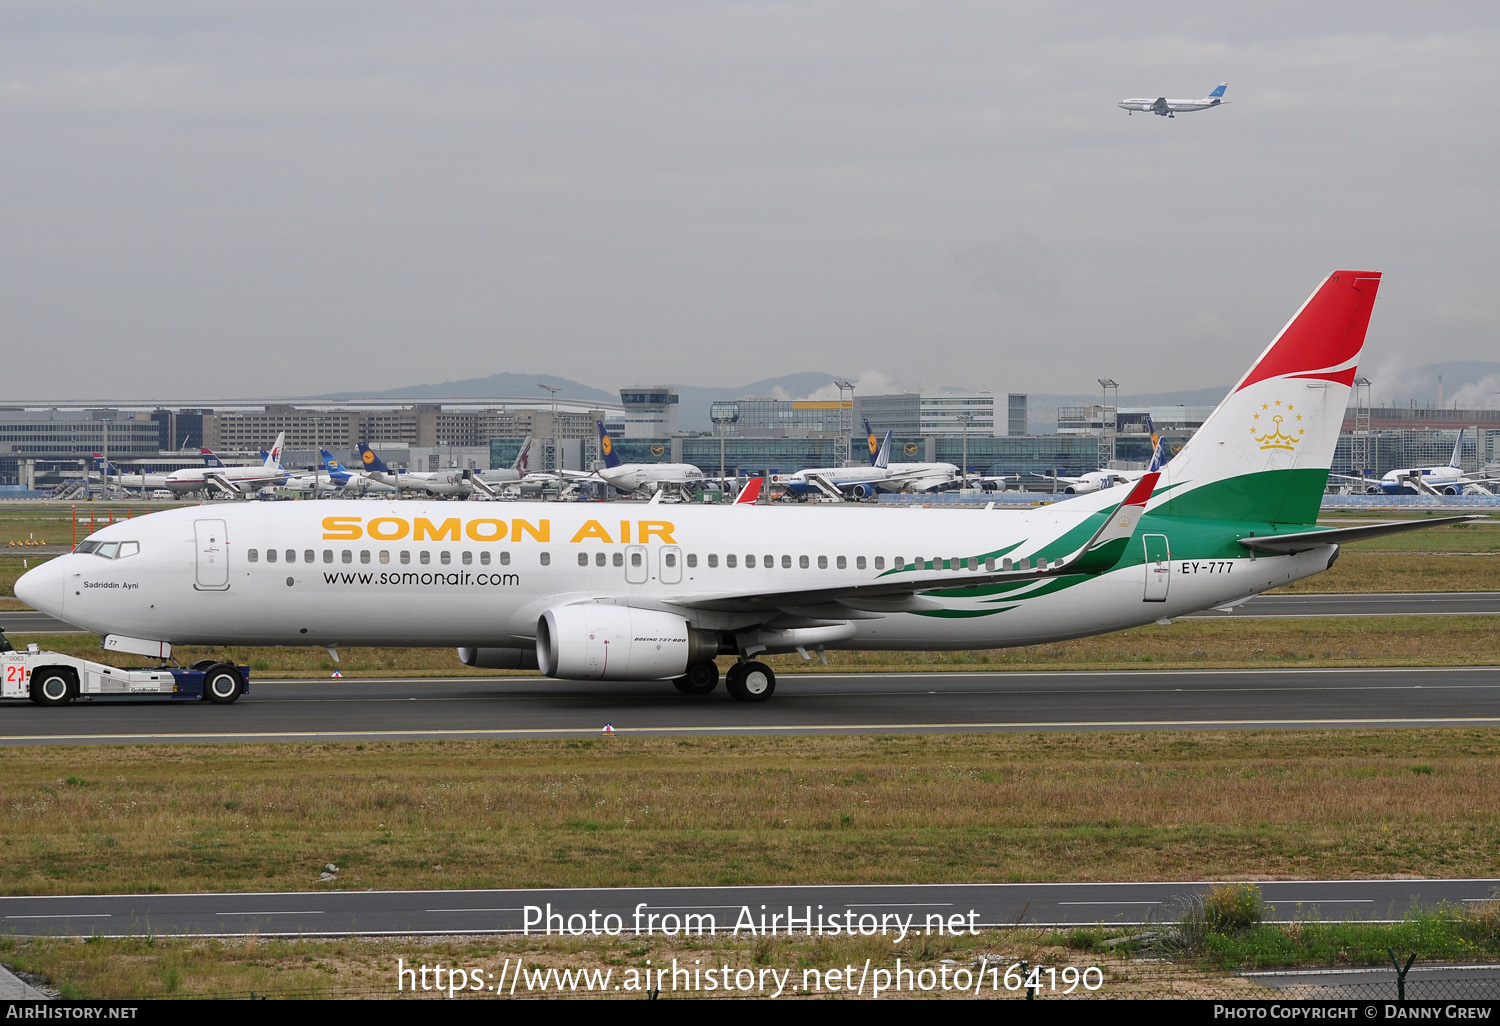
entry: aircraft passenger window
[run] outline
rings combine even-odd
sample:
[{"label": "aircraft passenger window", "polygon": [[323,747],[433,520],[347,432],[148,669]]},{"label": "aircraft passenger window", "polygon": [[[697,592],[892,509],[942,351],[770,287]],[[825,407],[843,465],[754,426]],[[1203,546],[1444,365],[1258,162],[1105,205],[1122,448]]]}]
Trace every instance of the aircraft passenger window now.
[{"label": "aircraft passenger window", "polygon": [[847,557],[841,555],[836,558],[836,567],[841,570],[846,569],[847,567]]},{"label": "aircraft passenger window", "polygon": [[599,567],[604,567],[607,563],[607,555],[601,551],[595,554],[595,565]]},{"label": "aircraft passenger window", "polygon": [[550,552],[544,551],[539,554],[539,561],[542,566],[546,566],[550,565]]},{"label": "aircraft passenger window", "polygon": [[421,550],[418,554],[418,560],[420,564],[426,565],[430,563],[431,559],[431,555],[429,551],[425,550]]},{"label": "aircraft passenger window", "polygon": [[1029,569],[1029,560],[1025,558],[1022,558],[1017,565],[1017,569],[1024,571]]},{"label": "aircraft passenger window", "polygon": [[728,554],[725,558],[725,564],[727,568],[736,568],[737,558],[735,554]]},{"label": "aircraft passenger window", "polygon": [[676,555],[672,553],[665,553],[663,556],[664,565],[668,567],[676,567]]},{"label": "aircraft passenger window", "polygon": [[500,565],[510,565],[510,553],[507,551],[501,551],[499,555],[499,561]]},{"label": "aircraft passenger window", "polygon": [[707,566],[710,568],[718,568],[718,555],[715,553],[707,555]]},{"label": "aircraft passenger window", "polygon": [[578,565],[581,567],[587,567],[589,564],[588,554],[581,551],[578,555]]},{"label": "aircraft passenger window", "polygon": [[390,554],[389,550],[379,550],[378,557],[378,561],[382,564],[388,564],[390,561]]},{"label": "aircraft passenger window", "polygon": [[752,554],[747,554],[745,557],[745,567],[752,569],[756,567],[756,557]]},{"label": "aircraft passenger window", "polygon": [[331,564],[334,560],[333,550],[323,550],[323,562],[326,564]]},{"label": "aircraft passenger window", "polygon": [[819,569],[828,569],[828,559],[825,554],[818,557],[818,565]]},{"label": "aircraft passenger window", "polygon": [[285,562],[290,563],[296,563],[296,551],[290,549],[285,551]]},{"label": "aircraft passenger window", "polygon": [[139,542],[126,541],[119,543],[120,545],[117,558],[125,558],[139,553]]},{"label": "aircraft passenger window", "polygon": [[272,549],[267,549],[266,554],[266,563],[277,563],[278,554],[276,550]]},{"label": "aircraft passenger window", "polygon": [[[901,570],[905,568],[905,562],[904,557],[898,556],[895,557],[893,565],[896,570]],[[878,568],[878,561],[877,566]]]},{"label": "aircraft passenger window", "polygon": [[[763,566],[766,568],[773,568],[775,565],[775,561],[774,556],[768,554],[765,556]],[[783,557],[785,561],[785,565],[789,566],[789,557]]]},{"label": "aircraft passenger window", "polygon": [[631,566],[637,568],[642,567],[642,554],[639,552],[633,552],[630,554]]},{"label": "aircraft passenger window", "polygon": [[247,550],[247,561],[251,563],[257,562],[259,554],[257,549],[251,548]]},{"label": "aircraft passenger window", "polygon": [[315,550],[304,550],[303,559],[305,563],[312,564],[316,562],[316,554]]},{"label": "aircraft passenger window", "polygon": [[874,569],[879,570],[883,570],[885,567],[885,558],[882,556],[878,556],[874,558]]},{"label": "aircraft passenger window", "polygon": [[352,563],[353,559],[353,555],[351,550],[346,549],[341,551],[341,559],[342,563],[347,564]]},{"label": "aircraft passenger window", "polygon": [[439,554],[439,562],[444,565],[449,565],[451,562],[451,553],[447,550],[442,550]]},{"label": "aircraft passenger window", "polygon": [[613,565],[616,567],[622,567],[624,564],[624,558],[621,552],[617,551],[613,553]]},{"label": "aircraft passenger window", "polygon": [[994,572],[996,568],[995,560],[992,558],[987,558],[985,561],[985,570],[988,572]]},{"label": "aircraft passenger window", "polygon": [[472,565],[473,559],[473,553],[468,550],[464,550],[461,554],[461,561],[463,565]]},{"label": "aircraft passenger window", "polygon": [[686,565],[690,568],[694,568],[697,566],[698,558],[695,553],[690,553],[686,555]]},{"label": "aircraft passenger window", "polygon": [[[810,562],[809,557],[802,554],[799,558],[799,568],[804,569],[810,568]],[[790,557],[783,556],[783,567],[789,567],[790,563]],[[824,562],[826,563],[826,558]]]},{"label": "aircraft passenger window", "polygon": [[861,570],[866,569],[866,556],[858,556],[856,559],[856,568]]},{"label": "aircraft passenger window", "polygon": [[370,550],[360,550],[360,564],[368,564],[371,560],[371,555]]},{"label": "aircraft passenger window", "polygon": [[481,565],[490,565],[490,553],[487,551],[481,551],[479,555],[479,561]]}]

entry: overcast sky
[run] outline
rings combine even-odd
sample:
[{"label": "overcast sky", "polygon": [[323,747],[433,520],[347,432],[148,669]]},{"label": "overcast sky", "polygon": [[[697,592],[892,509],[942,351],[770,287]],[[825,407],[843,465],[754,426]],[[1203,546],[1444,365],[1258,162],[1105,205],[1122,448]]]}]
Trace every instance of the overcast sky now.
[{"label": "overcast sky", "polygon": [[[878,376],[911,387],[948,383],[1015,391],[1088,393],[1105,374],[1131,393],[1232,383],[1328,271],[1343,267],[1385,271],[1364,365],[1380,392],[1407,364],[1500,357],[1497,283],[1500,7],[1493,4],[1331,3],[632,3],[6,2],[0,9],[0,313],[7,399],[73,395],[203,398],[377,388],[511,371],[555,373],[606,388],[651,381],[725,385],[803,369]],[[1199,97],[1228,80],[1227,107],[1165,119],[1117,110],[1124,96]]]}]

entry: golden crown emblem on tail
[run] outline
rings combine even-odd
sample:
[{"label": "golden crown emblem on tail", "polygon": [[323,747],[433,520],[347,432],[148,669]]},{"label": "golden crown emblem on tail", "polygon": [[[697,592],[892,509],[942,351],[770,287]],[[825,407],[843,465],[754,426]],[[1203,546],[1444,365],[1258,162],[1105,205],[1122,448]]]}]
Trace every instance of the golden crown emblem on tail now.
[{"label": "golden crown emblem on tail", "polygon": [[1294,450],[1305,434],[1306,429],[1298,425],[1303,415],[1295,413],[1295,405],[1289,404],[1283,405],[1282,400],[1277,400],[1272,404],[1262,404],[1260,411],[1253,414],[1254,423],[1250,429],[1253,438],[1263,450],[1273,449]]}]

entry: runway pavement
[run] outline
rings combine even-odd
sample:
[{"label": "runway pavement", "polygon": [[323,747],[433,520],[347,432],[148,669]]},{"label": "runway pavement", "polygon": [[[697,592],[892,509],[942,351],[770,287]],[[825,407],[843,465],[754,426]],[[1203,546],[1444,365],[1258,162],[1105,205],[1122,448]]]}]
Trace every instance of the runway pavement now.
[{"label": "runway pavement", "polygon": [[0,741],[2,745],[525,737],[598,734],[607,723],[620,736],[861,733],[944,731],[1136,731],[1500,725],[1500,667],[1410,667],[1406,668],[870,674],[825,673],[781,674],[773,700],[763,704],[735,703],[721,689],[708,696],[681,696],[666,683],[570,683],[534,677],[253,682],[249,693],[232,707],[154,698],[79,701],[64,707],[40,707],[20,700],[0,706]]},{"label": "runway pavement", "polygon": [[[794,886],[350,892],[334,890],[290,893],[0,897],[0,932],[19,935],[257,935],[261,936],[490,934],[527,932],[571,936],[586,931],[680,935],[689,921],[706,933],[762,936],[770,926],[786,936],[790,914],[797,933],[854,929],[897,940],[902,927],[933,936],[989,927],[1147,924],[1173,920],[1187,902],[1213,885],[1210,881],[1165,882]],[[1398,920],[1415,907],[1460,906],[1500,900],[1500,880],[1404,880],[1360,881],[1269,881],[1260,883],[1268,921],[1322,920]]]}]

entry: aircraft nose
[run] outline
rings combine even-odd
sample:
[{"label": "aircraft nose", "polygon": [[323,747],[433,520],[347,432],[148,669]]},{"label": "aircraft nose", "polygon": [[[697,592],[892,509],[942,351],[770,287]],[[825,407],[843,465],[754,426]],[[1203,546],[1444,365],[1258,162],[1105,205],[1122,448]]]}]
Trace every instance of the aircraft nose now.
[{"label": "aircraft nose", "polygon": [[61,618],[64,593],[64,570],[58,565],[62,559],[53,559],[27,571],[14,584],[14,595],[31,608]]}]

